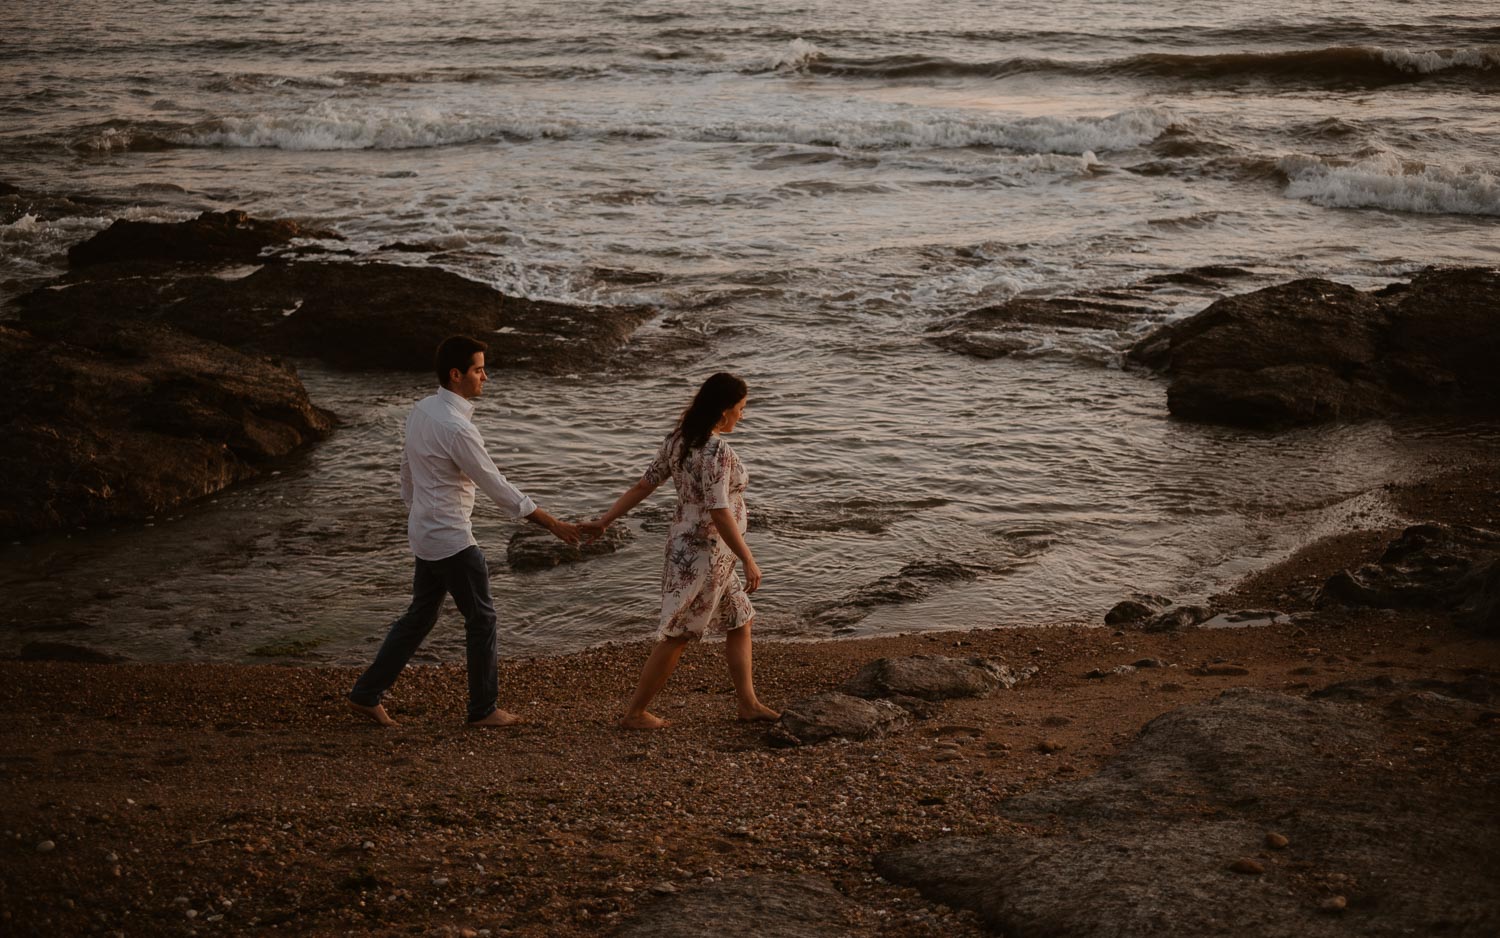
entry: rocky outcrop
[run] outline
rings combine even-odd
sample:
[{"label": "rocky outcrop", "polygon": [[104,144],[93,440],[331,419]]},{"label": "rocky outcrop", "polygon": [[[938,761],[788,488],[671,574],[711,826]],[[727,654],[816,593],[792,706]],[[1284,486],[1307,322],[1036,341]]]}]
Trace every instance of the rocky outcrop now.
[{"label": "rocky outcrop", "polygon": [[1034,667],[1015,671],[1007,665],[985,658],[956,658],[932,655],[918,655],[899,658],[881,658],[864,666],[843,688],[844,693],[869,699],[903,696],[931,701],[960,698],[988,696],[1001,689],[1011,688],[1036,672]]},{"label": "rocky outcrop", "polygon": [[1491,809],[1490,780],[1458,772],[1416,769],[1424,784],[1394,786],[1384,766],[1413,759],[1408,740],[1388,732],[1388,720],[1400,719],[1402,732],[1444,737],[1447,745],[1479,745],[1493,729],[1477,717],[1493,699],[1470,699],[1488,690],[1462,685],[1408,687],[1393,682],[1352,705],[1243,689],[1160,716],[1095,776],[1046,788],[1005,802],[1000,812],[1023,833],[930,841],[883,853],[875,867],[889,881],[918,888],[928,897],[975,911],[1000,934],[1173,938],[1214,934],[1381,938],[1411,934],[1492,935],[1500,925],[1500,883],[1489,873],[1500,864],[1500,828]]},{"label": "rocky outcrop", "polygon": [[1411,282],[1368,294],[1325,279],[1300,280],[1220,300],[1194,316],[1159,330],[1130,349],[1129,358],[1139,364],[1164,370],[1170,377],[1167,405],[1174,415],[1194,420],[1261,427],[1271,427],[1387,415],[1396,412],[1495,412],[1500,409],[1500,370],[1492,366],[1500,352],[1496,309],[1500,307],[1500,271],[1484,268],[1431,268],[1417,275]]},{"label": "rocky outcrop", "polygon": [[869,700],[836,692],[827,692],[802,699],[784,708],[779,722],[773,730],[772,743],[784,745],[806,745],[833,739],[861,740],[881,737],[909,724],[910,716],[907,710],[888,700]]},{"label": "rocky outcrop", "polygon": [[622,525],[614,525],[607,529],[602,537],[594,542],[575,546],[564,543],[545,530],[534,528],[523,528],[515,532],[508,543],[506,553],[507,564],[515,571],[547,570],[556,566],[576,563],[613,553],[635,539],[634,532]]},{"label": "rocky outcrop", "polygon": [[1427,609],[1452,611],[1459,620],[1489,635],[1500,636],[1500,533],[1474,527],[1425,524],[1408,527],[1385,551],[1377,562],[1333,575],[1325,584],[1318,597],[1318,606],[1348,605],[1395,609]]},{"label": "rocky outcrop", "polygon": [[293,368],[281,362],[248,356],[159,325],[94,321],[77,323],[63,336],[49,336],[0,324],[0,429],[6,444],[0,452],[0,477],[7,481],[0,498],[0,536],[11,537],[62,527],[76,527],[151,516],[258,474],[264,466],[329,433],[334,418],[311,404]]},{"label": "rocky outcrop", "polygon": [[566,374],[613,355],[651,313],[646,308],[584,307],[510,297],[491,287],[444,270],[379,263],[305,261],[210,273],[194,268],[118,262],[74,272],[17,300],[24,322],[58,332],[83,319],[124,318],[168,323],[196,336],[255,353],[315,358],[339,368],[426,371],[439,340],[451,334],[471,334],[491,344],[486,364],[493,369],[516,368]]},{"label": "rocky outcrop", "polygon": [[663,894],[614,934],[619,938],[707,938],[711,936],[756,936],[760,938],[840,938],[854,934],[848,922],[858,908],[821,877],[763,875],[723,881],[677,893],[674,887],[657,890]]},{"label": "rocky outcrop", "polygon": [[171,223],[117,219],[105,230],[68,249],[69,266],[78,267],[128,261],[152,261],[171,264],[188,263],[213,264],[255,262],[267,248],[287,245],[297,239],[326,240],[340,238],[335,232],[304,227],[292,221],[253,219],[242,211],[204,212],[194,219]]}]

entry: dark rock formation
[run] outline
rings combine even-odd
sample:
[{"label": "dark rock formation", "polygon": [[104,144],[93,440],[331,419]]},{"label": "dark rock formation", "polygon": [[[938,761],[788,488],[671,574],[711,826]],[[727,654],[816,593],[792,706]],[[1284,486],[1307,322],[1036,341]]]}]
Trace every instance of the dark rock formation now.
[{"label": "dark rock formation", "polygon": [[1129,624],[1153,617],[1172,604],[1171,600],[1161,596],[1149,594],[1133,594],[1130,598],[1120,601],[1107,612],[1104,618],[1105,625]]},{"label": "dark rock formation", "polygon": [[1168,406],[1174,415],[1190,419],[1260,427],[1270,427],[1386,415],[1397,411],[1494,413],[1500,406],[1500,370],[1493,365],[1500,353],[1500,335],[1494,310],[1500,305],[1500,271],[1480,268],[1429,269],[1416,276],[1411,283],[1368,294],[1328,280],[1300,280],[1217,301],[1199,314],[1159,330],[1130,349],[1130,360],[1169,373]]},{"label": "dark rock formation", "polygon": [[773,742],[795,745],[811,744],[835,738],[859,740],[881,737],[908,724],[911,718],[905,709],[887,700],[868,700],[836,692],[827,692],[802,699],[784,708],[779,722],[773,732]]},{"label": "dark rock formation", "polygon": [[947,559],[915,561],[906,565],[896,574],[885,576],[854,590],[837,600],[813,606],[807,614],[811,622],[836,634],[849,631],[877,606],[918,602],[945,584],[972,581],[994,568],[983,562],[970,562]]},{"label": "dark rock formation", "polygon": [[339,235],[330,231],[305,228],[292,221],[255,219],[240,211],[204,212],[195,219],[174,223],[116,220],[107,229],[68,250],[69,266],[77,267],[125,261],[153,261],[165,263],[199,263],[210,264],[255,262],[266,248],[287,244],[296,239],[338,239]]},{"label": "dark rock formation", "polygon": [[[886,852],[875,861],[878,872],[892,882],[919,888],[927,897],[975,911],[1000,934],[1179,938],[1215,934],[1382,938],[1413,934],[1492,936],[1500,926],[1500,835],[1492,807],[1491,780],[1459,772],[1430,774],[1423,786],[1395,788],[1381,768],[1387,760],[1408,760],[1410,742],[1385,732],[1382,709],[1301,699],[1256,690],[1233,690],[1212,701],[1171,711],[1148,724],[1135,742],[1094,776],[1013,798],[1001,807],[1004,817],[1036,832],[938,840]],[[1456,745],[1479,745],[1492,728],[1477,722],[1469,705],[1445,706],[1424,687],[1421,705],[1399,708],[1403,724]],[[1393,684],[1392,697],[1412,697],[1411,690]],[[1461,687],[1435,696],[1459,699]]]},{"label": "dark rock formation", "polygon": [[864,666],[843,688],[844,693],[869,699],[903,696],[932,700],[987,696],[1001,689],[1007,689],[1028,678],[1037,671],[1035,667],[1014,671],[1009,666],[984,658],[956,658],[932,655],[919,655],[900,658],[881,658]]},{"label": "dark rock formation", "polygon": [[616,938],[709,938],[713,936],[755,936],[759,938],[840,938],[854,934],[848,924],[857,907],[820,877],[760,875],[719,882],[664,896],[650,904],[615,933]]},{"label": "dark rock formation", "polygon": [[1500,636],[1500,533],[1472,527],[1424,524],[1408,527],[1386,550],[1378,562],[1333,575],[1325,584],[1318,597],[1318,605],[1353,605],[1397,609],[1453,610],[1459,620],[1488,634]]},{"label": "dark rock formation", "polygon": [[311,404],[293,368],[279,362],[247,356],[155,324],[92,321],[76,323],[62,335],[46,336],[0,324],[0,436],[7,442],[0,455],[0,477],[7,481],[0,499],[0,536],[11,537],[62,527],[75,527],[150,516],[257,474],[260,467],[328,434],[333,417]]},{"label": "dark rock formation", "polygon": [[249,274],[227,279],[189,268],[129,263],[106,264],[74,273],[18,299],[23,319],[37,328],[65,329],[81,318],[125,318],[166,322],[197,336],[252,352],[315,358],[341,368],[425,371],[430,368],[434,347],[446,335],[469,333],[491,344],[486,363],[493,369],[520,368],[563,374],[612,355],[651,313],[644,308],[582,307],[506,296],[493,288],[441,269],[378,263],[307,261],[267,264]]},{"label": "dark rock formation", "polygon": [[578,563],[588,559],[613,553],[634,539],[634,532],[622,525],[614,525],[607,529],[602,537],[593,543],[571,546],[555,538],[550,532],[537,528],[526,527],[514,532],[507,546],[506,557],[509,566],[516,571],[531,571],[551,568],[560,565]]},{"label": "dark rock formation", "polygon": [[1173,606],[1146,621],[1138,627],[1145,632],[1155,632],[1174,631],[1195,626],[1209,619],[1213,615],[1212,610],[1204,606],[1191,604]]}]

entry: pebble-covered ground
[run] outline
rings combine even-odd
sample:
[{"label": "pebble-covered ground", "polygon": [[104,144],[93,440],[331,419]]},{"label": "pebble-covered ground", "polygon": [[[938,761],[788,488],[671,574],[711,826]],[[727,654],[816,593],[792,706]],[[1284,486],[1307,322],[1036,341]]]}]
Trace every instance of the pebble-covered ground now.
[{"label": "pebble-covered ground", "polygon": [[[612,646],[566,657],[501,662],[502,705],[531,719],[515,731],[463,727],[464,674],[453,666],[409,668],[387,704],[401,726],[383,730],[351,716],[342,700],[355,672],[325,668],[0,662],[0,934],[438,934],[564,936],[604,934],[659,896],[750,873],[820,874],[856,903],[850,933],[871,936],[963,936],[984,934],[977,920],[885,883],[872,872],[873,854],[920,839],[1004,832],[996,805],[1018,792],[1094,771],[1153,717],[1245,684],[1293,693],[1370,675],[1453,678],[1500,670],[1500,647],[1433,616],[1373,612],[1308,615],[1283,626],[1146,634],[1101,628],[1006,629],[999,622],[960,632],[828,643],[765,643],[757,647],[757,684],[773,707],[837,686],[872,658],[915,653],[978,655],[1040,670],[1033,679],[989,698],[949,702],[939,715],[886,739],[790,749],[767,746],[765,726],[737,723],[719,647],[693,647],[656,708],[676,725],[656,733],[622,732],[613,723],[647,650],[645,645]],[[1312,549],[1248,585],[1246,596],[1297,600],[1299,585],[1362,553],[1345,541]],[[1414,786],[1437,774],[1493,769],[1497,746],[1456,751],[1439,740],[1414,740],[1405,770]],[[1473,475],[1460,510],[1494,512],[1479,494],[1489,476]],[[1085,674],[1150,658],[1161,665],[1098,679]],[[1430,509],[1452,500],[1421,489]]]}]

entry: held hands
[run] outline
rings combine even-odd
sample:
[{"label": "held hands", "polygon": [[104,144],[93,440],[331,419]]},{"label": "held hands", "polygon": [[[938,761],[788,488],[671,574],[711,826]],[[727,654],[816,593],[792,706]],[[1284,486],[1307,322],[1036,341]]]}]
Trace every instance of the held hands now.
[{"label": "held hands", "polygon": [[576,526],[584,544],[591,544],[603,536],[608,524],[597,518],[590,521],[579,522]]},{"label": "held hands", "polygon": [[554,523],[549,528],[552,534],[567,544],[575,546],[580,543],[580,526],[575,524],[554,519]]}]

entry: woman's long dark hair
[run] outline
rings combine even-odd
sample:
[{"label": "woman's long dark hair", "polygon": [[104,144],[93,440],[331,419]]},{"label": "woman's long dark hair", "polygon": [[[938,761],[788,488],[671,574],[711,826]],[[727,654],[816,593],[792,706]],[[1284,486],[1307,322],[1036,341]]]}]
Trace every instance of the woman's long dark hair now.
[{"label": "woman's long dark hair", "polygon": [[700,388],[680,418],[677,429],[682,441],[679,456],[680,463],[685,464],[693,450],[698,449],[705,445],[714,427],[725,413],[746,397],[749,388],[742,379],[730,373],[720,372],[709,377]]}]

